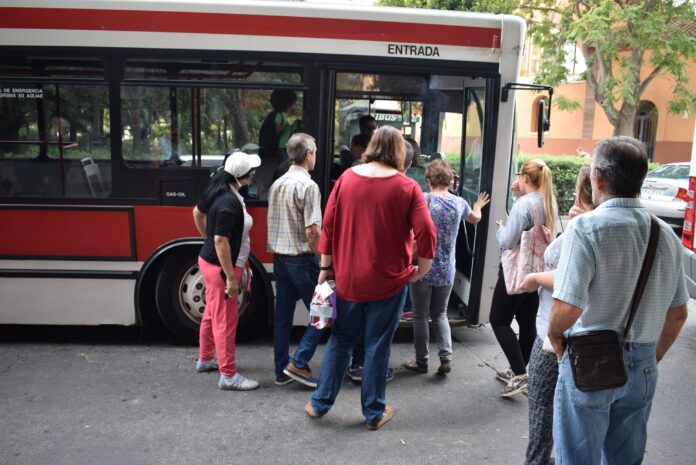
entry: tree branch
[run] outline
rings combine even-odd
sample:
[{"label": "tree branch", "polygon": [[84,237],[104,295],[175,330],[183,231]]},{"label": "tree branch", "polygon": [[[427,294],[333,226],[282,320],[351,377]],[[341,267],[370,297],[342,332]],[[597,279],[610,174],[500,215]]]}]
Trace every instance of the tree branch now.
[{"label": "tree branch", "polygon": [[647,77],[642,81],[638,87],[638,92],[637,94],[639,98],[647,87],[652,81],[656,77],[662,72],[663,68],[662,66],[658,66],[653,69]]}]

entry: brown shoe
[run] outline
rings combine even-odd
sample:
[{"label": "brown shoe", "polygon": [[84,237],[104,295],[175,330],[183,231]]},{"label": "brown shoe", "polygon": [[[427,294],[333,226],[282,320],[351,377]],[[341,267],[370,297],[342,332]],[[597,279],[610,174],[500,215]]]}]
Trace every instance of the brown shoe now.
[{"label": "brown shoe", "polygon": [[437,373],[443,375],[451,372],[451,365],[450,361],[441,361],[441,363],[437,371]]},{"label": "brown shoe", "polygon": [[284,374],[293,379],[309,387],[316,388],[317,386],[317,379],[312,376],[311,372],[308,368],[304,369],[299,368],[295,366],[293,362],[289,362],[287,366],[283,371]]},{"label": "brown shoe", "polygon": [[323,415],[315,411],[310,400],[305,404],[304,408],[305,412],[312,418],[318,419],[322,417]]},{"label": "brown shoe", "polygon": [[404,362],[402,366],[407,369],[418,373],[424,374],[428,372],[428,367],[426,364],[425,366],[421,365],[415,360],[410,360],[412,361]]},{"label": "brown shoe", "polygon": [[393,408],[389,405],[385,405],[384,413],[382,417],[379,421],[372,423],[367,423],[367,428],[370,430],[378,430],[392,418],[394,414]]}]

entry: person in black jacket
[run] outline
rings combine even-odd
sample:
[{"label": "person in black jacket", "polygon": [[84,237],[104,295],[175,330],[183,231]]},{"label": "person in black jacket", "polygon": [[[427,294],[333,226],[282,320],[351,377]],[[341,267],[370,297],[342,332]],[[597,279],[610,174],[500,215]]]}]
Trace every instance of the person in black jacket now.
[{"label": "person in black jacket", "polygon": [[248,258],[250,248],[249,232],[253,222],[245,207],[243,199],[238,190],[249,183],[256,167],[260,165],[260,157],[237,151],[228,157],[222,170],[214,176],[209,187],[193,212],[196,227],[205,239],[199,255],[198,263],[205,282],[206,306],[201,324],[199,337],[200,351],[196,369],[200,372],[219,370],[221,374],[218,387],[224,390],[252,390],[259,386],[258,382],[247,378],[237,372],[235,365],[235,341],[238,318],[238,294],[244,264]]}]

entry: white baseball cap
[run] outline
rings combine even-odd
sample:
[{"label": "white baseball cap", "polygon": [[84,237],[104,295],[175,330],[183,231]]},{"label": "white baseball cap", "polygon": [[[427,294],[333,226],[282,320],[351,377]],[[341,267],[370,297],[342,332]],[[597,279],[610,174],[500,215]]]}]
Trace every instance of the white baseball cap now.
[{"label": "white baseball cap", "polygon": [[226,160],[224,166],[224,170],[236,178],[240,178],[249,173],[253,169],[261,165],[261,160],[259,156],[254,154],[248,154],[244,152],[238,151],[231,154]]}]

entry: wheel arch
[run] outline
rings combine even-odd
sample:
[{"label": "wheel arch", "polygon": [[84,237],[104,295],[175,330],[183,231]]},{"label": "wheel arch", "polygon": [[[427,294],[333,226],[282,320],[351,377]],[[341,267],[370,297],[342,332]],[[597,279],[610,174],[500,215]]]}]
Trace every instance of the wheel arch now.
[{"label": "wheel arch", "polygon": [[[146,327],[153,322],[153,318],[161,319],[157,309],[155,294],[156,277],[163,263],[173,254],[186,249],[193,249],[197,252],[205,241],[201,238],[182,238],[165,243],[154,251],[144,263],[136,281],[134,296],[134,303],[137,317],[141,326]],[[249,259],[254,273],[260,277],[264,286],[264,295],[266,299],[266,318],[269,323],[273,322],[274,297],[270,274],[265,269],[262,262],[251,253]]]},{"label": "wheel arch", "polygon": [[167,259],[172,254],[185,249],[199,249],[203,244],[203,238],[185,238],[174,240],[166,243],[155,250],[144,263],[136,281],[134,296],[134,303],[137,315],[141,326],[146,327],[153,323],[155,319],[160,319],[157,309],[155,294],[156,277],[158,272],[162,265]]}]

